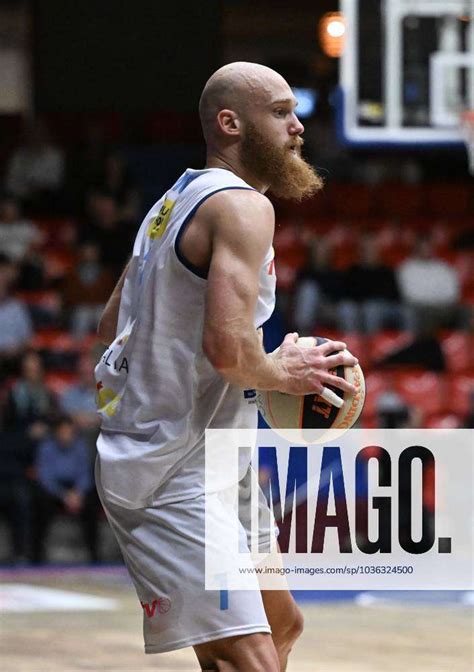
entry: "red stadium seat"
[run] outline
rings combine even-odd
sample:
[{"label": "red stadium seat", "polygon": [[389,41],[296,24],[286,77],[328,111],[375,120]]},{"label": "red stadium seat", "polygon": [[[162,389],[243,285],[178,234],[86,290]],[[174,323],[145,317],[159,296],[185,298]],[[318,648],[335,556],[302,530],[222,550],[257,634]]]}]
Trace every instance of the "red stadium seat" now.
[{"label": "red stadium seat", "polygon": [[378,428],[378,424],[376,415],[367,413],[364,406],[364,408],[360,417],[360,424],[362,428],[367,429],[374,429]]},{"label": "red stadium seat", "polygon": [[338,221],[333,218],[307,215],[301,222],[299,225],[304,229],[305,235],[311,237],[315,235],[319,237],[328,233],[336,226],[338,225]]},{"label": "red stadium seat", "polygon": [[377,399],[379,395],[390,387],[390,374],[378,372],[372,372],[365,375],[366,389],[366,398],[364,408],[362,414],[362,421],[365,422],[365,418],[375,416],[376,410]]},{"label": "red stadium seat", "polygon": [[387,266],[391,268],[395,268],[401,263],[405,260],[409,253],[409,251],[406,246],[402,243],[400,243],[384,249],[381,253],[379,258],[382,263]]},{"label": "red stadium seat", "polygon": [[70,333],[66,331],[56,330],[47,330],[43,331],[40,331],[35,334],[31,343],[32,347],[38,350],[72,351],[76,351],[78,348],[76,340],[72,337]]},{"label": "red stadium seat", "polygon": [[43,235],[41,246],[46,251],[54,250],[59,252],[73,248],[76,240],[76,225],[73,219],[54,217],[52,218],[35,218],[34,223],[41,231]]},{"label": "red stadium seat", "polygon": [[292,290],[294,286],[296,279],[297,273],[297,269],[283,261],[276,260],[275,264],[277,280],[277,286],[280,291],[288,292]]},{"label": "red stadium seat", "polygon": [[433,217],[423,214],[425,215],[421,215],[412,217],[408,217],[403,220],[403,224],[404,228],[417,234],[426,232],[430,235],[433,227]]},{"label": "red stadium seat", "polygon": [[364,218],[368,217],[371,211],[373,203],[373,192],[372,188],[364,184],[342,183],[332,185],[327,189],[331,205],[331,210],[336,216],[345,217],[360,217]]},{"label": "red stadium seat", "polygon": [[447,406],[451,412],[463,417],[469,412],[470,399],[474,392],[474,375],[467,375],[451,374],[448,378],[446,388],[446,394],[448,401]]},{"label": "red stadium seat", "polygon": [[303,240],[305,233],[304,226],[299,226],[295,224],[293,220],[281,220],[275,230],[273,242],[274,247],[277,254],[285,254],[286,251],[296,247],[300,249],[303,245]]},{"label": "red stadium seat", "polygon": [[305,228],[290,224],[277,228],[274,239],[275,255],[275,262],[278,286],[281,290],[288,291],[292,289],[296,278],[297,273],[306,263],[308,256],[308,248],[305,242]]},{"label": "red stadium seat", "polygon": [[92,350],[97,347],[101,347],[105,350],[105,345],[103,345],[96,334],[92,334],[85,336],[83,336],[80,340],[76,341],[76,344],[82,354],[91,353]]},{"label": "red stadium seat", "polygon": [[46,277],[48,281],[55,280],[65,276],[70,271],[74,268],[75,256],[71,251],[51,250],[44,253],[45,269]]},{"label": "red stadium seat", "polygon": [[455,372],[465,373],[474,368],[474,335],[458,331],[442,332],[440,340],[448,371]]},{"label": "red stadium seat", "polygon": [[473,281],[474,257],[474,250],[470,250],[468,251],[464,251],[457,253],[454,259],[454,265],[459,275],[460,280],[463,285]]},{"label": "red stadium seat", "polygon": [[381,262],[389,266],[394,267],[398,266],[409,254],[413,245],[413,238],[414,236],[413,231],[405,228],[401,230],[399,226],[389,225],[380,229],[376,237],[376,242],[379,253],[379,257]]},{"label": "red stadium seat", "polygon": [[472,185],[459,183],[433,183],[425,187],[428,211],[434,216],[448,216],[453,217],[464,216],[469,213],[471,193]]},{"label": "red stadium seat", "polygon": [[454,257],[453,262],[458,274],[462,290],[462,297],[466,302],[470,302],[468,299],[474,290],[474,250],[469,251],[458,252]]},{"label": "red stadium seat", "polygon": [[62,302],[60,293],[54,290],[40,290],[36,291],[26,291],[16,292],[15,295],[23,301],[28,306],[35,330],[37,329],[54,327],[60,323],[61,316]]},{"label": "red stadium seat", "polygon": [[380,214],[392,217],[400,217],[415,216],[423,212],[424,200],[423,190],[418,186],[399,183],[380,185],[376,190],[374,196],[375,205],[376,209]]},{"label": "red stadium seat", "polygon": [[370,348],[373,361],[379,360],[409,343],[414,339],[410,332],[394,331],[385,331],[373,335],[370,339]]},{"label": "red stadium seat", "polygon": [[425,428],[430,428],[453,429],[457,428],[462,427],[462,418],[454,413],[447,413],[443,414],[434,414],[429,416],[424,420],[423,424]]},{"label": "red stadium seat", "polygon": [[61,305],[61,298],[59,292],[52,290],[40,290],[36,291],[19,291],[14,294],[28,305],[41,307],[51,311],[59,312]]},{"label": "red stadium seat", "polygon": [[462,300],[463,304],[471,306],[471,308],[474,307],[474,286],[463,289],[462,298]]},{"label": "red stadium seat", "polygon": [[[298,214],[304,217],[320,217],[329,214],[333,214],[330,199],[329,193],[327,189],[324,189],[311,198],[303,201],[298,206]],[[293,217],[295,214],[295,205],[289,201],[286,201],[286,207]]]},{"label": "red stadium seat", "polygon": [[77,382],[78,378],[76,374],[72,372],[56,371],[50,371],[45,375],[45,380],[47,387],[60,397],[67,389]]},{"label": "red stadium seat", "polygon": [[453,230],[447,222],[438,222],[432,227],[431,234],[431,238],[430,238],[435,256],[439,257],[451,263],[455,257],[455,253],[452,247]]},{"label": "red stadium seat", "polygon": [[333,227],[327,235],[327,240],[329,244],[331,252],[331,266],[337,269],[344,269],[357,262],[358,256],[358,250],[357,237],[355,231],[348,226],[339,225]]},{"label": "red stadium seat", "polygon": [[396,371],[394,374],[394,382],[395,388],[404,399],[410,407],[414,407],[420,410],[425,416],[439,413],[445,409],[447,400],[445,393],[442,376],[436,373],[423,371],[417,372],[404,372]]},{"label": "red stadium seat", "polygon": [[80,351],[77,341],[67,332],[52,329],[48,330],[38,331],[33,338],[31,345],[37,350],[41,352],[45,365],[48,370],[59,370],[63,372],[69,372],[74,371],[80,356]]}]

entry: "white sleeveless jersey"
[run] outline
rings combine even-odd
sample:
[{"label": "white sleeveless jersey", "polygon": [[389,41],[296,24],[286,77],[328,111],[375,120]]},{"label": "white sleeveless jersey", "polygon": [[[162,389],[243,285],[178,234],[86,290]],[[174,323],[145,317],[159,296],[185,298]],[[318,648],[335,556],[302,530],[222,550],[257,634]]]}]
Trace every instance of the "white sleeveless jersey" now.
[{"label": "white sleeveless jersey", "polygon": [[[137,508],[195,497],[203,492],[204,478],[203,468],[204,434],[206,428],[254,428],[258,422],[254,391],[240,389],[226,382],[212,366],[201,349],[207,280],[200,270],[192,267],[179,251],[179,241],[187,225],[201,204],[210,196],[224,189],[253,189],[231,171],[213,168],[202,170],[187,170],[170,190],[150,209],[139,230],[122,292],[116,338],[105,352],[96,368],[97,402],[103,425],[97,444],[101,468],[101,485],[110,501],[127,508]],[[258,299],[254,319],[255,328],[261,327],[274,310],[276,283],[273,248],[269,248],[260,273]]]}]

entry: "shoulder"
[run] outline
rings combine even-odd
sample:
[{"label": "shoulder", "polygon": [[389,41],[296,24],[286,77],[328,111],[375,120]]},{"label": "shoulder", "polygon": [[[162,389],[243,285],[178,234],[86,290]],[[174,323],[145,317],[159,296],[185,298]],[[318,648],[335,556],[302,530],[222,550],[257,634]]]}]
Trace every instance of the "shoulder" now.
[{"label": "shoulder", "polygon": [[212,194],[201,207],[199,213],[200,219],[206,223],[214,233],[227,230],[242,233],[251,233],[252,231],[269,232],[273,233],[275,219],[273,205],[266,196],[255,190],[243,188],[226,188]]},{"label": "shoulder", "polygon": [[263,214],[274,215],[274,211],[273,206],[268,198],[263,194],[251,188],[234,186],[224,187],[219,189],[208,198],[203,206],[210,212],[215,210],[220,211],[223,209],[228,211],[239,210],[243,207],[249,208]]}]

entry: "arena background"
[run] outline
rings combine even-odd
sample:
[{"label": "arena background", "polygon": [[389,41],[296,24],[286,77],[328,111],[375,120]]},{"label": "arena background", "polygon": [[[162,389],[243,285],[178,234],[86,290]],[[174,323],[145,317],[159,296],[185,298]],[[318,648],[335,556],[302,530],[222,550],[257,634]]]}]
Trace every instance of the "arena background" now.
[{"label": "arena background", "polygon": [[[344,338],[366,372],[367,400],[360,422],[361,427],[474,427],[474,192],[464,140],[469,134],[469,118],[461,114],[474,108],[472,2],[462,1],[333,0],[164,2],[148,0],[82,0],[0,1],[0,419],[0,546],[2,669],[11,672],[98,670],[196,670],[192,651],[145,658],[142,653],[140,609],[93,489],[91,472],[98,424],[94,409],[93,367],[103,349],[94,334],[99,313],[130,252],[131,241],[144,213],[186,167],[202,167],[205,156],[196,109],[200,92],[209,74],[223,63],[249,59],[276,68],[295,89],[305,130],[305,154],[325,179],[324,193],[301,205],[275,202],[278,307],[265,332],[266,348],[274,348],[286,331]],[[306,618],[306,629],[289,665],[289,671],[472,670],[472,596],[464,593],[321,593],[297,594]],[[87,495],[56,508],[47,496],[54,486],[54,453],[58,440],[67,441],[82,458],[73,465]]]}]

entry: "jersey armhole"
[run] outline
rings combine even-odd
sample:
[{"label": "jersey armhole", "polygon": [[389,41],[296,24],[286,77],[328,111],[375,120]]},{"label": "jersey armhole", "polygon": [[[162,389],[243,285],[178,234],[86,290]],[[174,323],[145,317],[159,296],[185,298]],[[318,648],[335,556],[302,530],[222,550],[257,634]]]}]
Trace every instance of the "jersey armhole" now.
[{"label": "jersey armhole", "polygon": [[190,271],[195,275],[202,279],[207,279],[207,273],[190,262],[185,256],[180,249],[180,241],[185,232],[187,227],[201,205],[209,198],[217,193],[227,190],[233,190],[237,189],[242,190],[248,190],[255,191],[252,187],[231,186],[220,188],[206,195],[199,201],[198,201],[185,218],[179,229],[174,242],[174,250],[179,261]]}]

